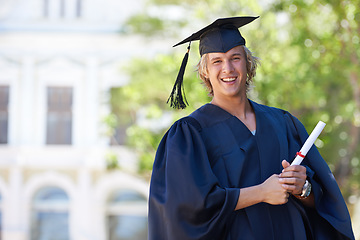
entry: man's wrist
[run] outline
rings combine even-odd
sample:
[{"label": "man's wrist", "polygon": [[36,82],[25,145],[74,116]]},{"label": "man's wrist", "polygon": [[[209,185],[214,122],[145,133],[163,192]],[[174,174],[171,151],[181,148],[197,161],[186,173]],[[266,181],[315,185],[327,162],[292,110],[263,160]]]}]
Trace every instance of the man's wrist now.
[{"label": "man's wrist", "polygon": [[301,194],[295,195],[297,198],[302,199],[307,199],[305,198],[309,197],[310,193],[311,193],[312,187],[311,183],[307,180],[306,179],[304,186],[303,186]]}]

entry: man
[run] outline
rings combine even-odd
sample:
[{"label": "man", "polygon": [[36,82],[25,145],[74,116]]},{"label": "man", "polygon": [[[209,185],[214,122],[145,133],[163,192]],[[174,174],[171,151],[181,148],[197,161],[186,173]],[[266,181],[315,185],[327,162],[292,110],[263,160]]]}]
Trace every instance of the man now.
[{"label": "man", "polygon": [[[177,45],[200,39],[200,49],[201,59],[198,67],[200,77],[213,97],[211,103],[206,104],[188,116],[175,122],[161,141],[155,159],[150,189],[149,210],[149,240],[174,239],[184,240],[191,239],[281,239],[354,239],[349,214],[336,182],[327,165],[315,147],[312,147],[302,165],[293,166],[289,163],[307,138],[307,134],[302,124],[288,112],[258,104],[247,98],[247,89],[255,74],[258,61],[245,46],[245,40],[237,29],[257,18],[251,17],[235,17],[215,20],[215,22],[195,33]],[[182,95],[182,78],[188,56],[188,52],[183,62],[170,99],[172,106],[183,108],[186,101]]]}]

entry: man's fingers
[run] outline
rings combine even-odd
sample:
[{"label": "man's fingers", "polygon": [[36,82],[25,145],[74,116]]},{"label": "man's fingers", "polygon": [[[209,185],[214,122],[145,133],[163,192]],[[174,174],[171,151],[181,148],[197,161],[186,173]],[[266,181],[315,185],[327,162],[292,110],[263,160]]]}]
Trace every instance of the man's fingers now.
[{"label": "man's fingers", "polygon": [[282,165],[284,169],[290,166],[290,163],[285,160],[283,160],[282,163]]},{"label": "man's fingers", "polygon": [[300,194],[302,190],[302,187],[301,187],[297,185],[282,184],[283,189],[287,191],[289,193],[296,194]]},{"label": "man's fingers", "polygon": [[307,176],[306,177],[306,173],[300,172],[284,172],[280,174],[279,177],[282,178],[299,178],[305,180]]}]

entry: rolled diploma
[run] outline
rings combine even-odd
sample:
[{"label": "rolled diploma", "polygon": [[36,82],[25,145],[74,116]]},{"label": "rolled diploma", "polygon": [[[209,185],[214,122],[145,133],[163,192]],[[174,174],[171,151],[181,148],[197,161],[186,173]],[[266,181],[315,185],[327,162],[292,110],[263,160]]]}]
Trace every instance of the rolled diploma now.
[{"label": "rolled diploma", "polygon": [[303,146],[299,152],[297,154],[291,165],[300,165],[302,161],[314,143],[322,131],[326,124],[324,122],[320,121],[318,123],[310,135],[305,142]]}]

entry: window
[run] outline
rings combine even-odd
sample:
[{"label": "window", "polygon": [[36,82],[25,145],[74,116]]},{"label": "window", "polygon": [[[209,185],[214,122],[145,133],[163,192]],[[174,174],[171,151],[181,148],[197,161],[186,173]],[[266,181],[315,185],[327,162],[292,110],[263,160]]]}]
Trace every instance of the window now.
[{"label": "window", "polygon": [[76,17],[80,18],[82,14],[82,0],[76,0]]},{"label": "window", "polygon": [[117,191],[109,198],[107,206],[107,226],[108,240],[147,240],[147,201],[145,197],[136,192],[132,190],[126,189],[121,190]]},{"label": "window", "polygon": [[8,113],[9,95],[9,87],[7,86],[0,86],[0,144],[4,144],[8,143]]},{"label": "window", "polygon": [[43,13],[44,17],[47,17],[45,18],[49,17],[49,0],[44,0],[43,5],[44,3],[43,7],[44,5],[43,9]]},{"label": "window", "polygon": [[71,144],[72,132],[72,109],[73,89],[69,87],[48,87],[47,92],[47,135],[46,144]]},{"label": "window", "polygon": [[59,0],[60,8],[60,12],[59,10],[60,14],[60,17],[63,18],[64,18],[66,13],[65,12],[65,0]]},{"label": "window", "polygon": [[43,0],[43,13],[45,18],[57,19],[70,18],[77,18],[81,17],[82,13],[82,0]]},{"label": "window", "polygon": [[55,187],[46,187],[39,190],[35,195],[33,199],[32,205],[31,234],[31,240],[46,240],[50,239],[57,240],[69,240],[69,232],[68,217],[69,200],[67,195],[62,189]]}]

